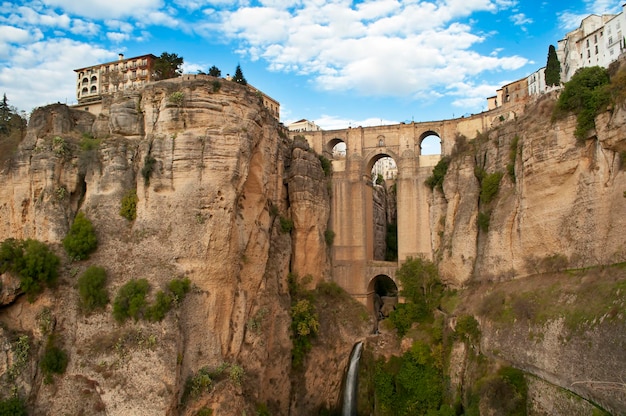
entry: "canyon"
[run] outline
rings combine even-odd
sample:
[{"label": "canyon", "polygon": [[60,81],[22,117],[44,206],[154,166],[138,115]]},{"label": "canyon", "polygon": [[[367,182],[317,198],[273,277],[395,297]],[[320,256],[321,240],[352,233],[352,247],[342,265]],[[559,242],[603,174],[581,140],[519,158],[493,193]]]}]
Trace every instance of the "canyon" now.
[{"label": "canyon", "polygon": [[[262,408],[276,415],[323,414],[339,407],[342,377],[353,345],[359,340],[374,357],[389,357],[409,350],[411,337],[399,338],[389,326],[380,325],[380,334],[371,333],[377,320],[367,306],[343,292],[319,290],[333,280],[333,247],[327,237],[332,228],[333,185],[311,143],[289,135],[251,88],[228,81],[189,77],[150,83],[145,88],[106,96],[99,116],[58,104],[37,108],[30,117],[26,136],[0,172],[0,239],[35,239],[47,243],[61,259],[58,282],[30,302],[12,273],[2,273],[0,348],[1,397],[19,394],[32,415],[194,415],[207,408],[217,415],[258,414]],[[456,136],[443,154],[451,159],[441,190],[423,188],[419,194],[427,195],[431,256],[444,283],[455,292],[456,305],[440,310],[446,327],[453,331],[460,315],[476,316],[482,332],[478,343],[452,342],[446,368],[451,391],[462,392],[476,380],[474,355],[479,353],[496,369],[502,362],[523,371],[528,381],[528,414],[594,414],[601,409],[612,414],[626,413],[626,287],[624,278],[626,213],[626,109],[618,105],[597,116],[595,129],[582,143],[574,138],[576,116],[551,121],[556,92],[471,137]],[[113,319],[111,303],[102,311],[85,314],[79,306],[76,278],[92,265],[105,267],[110,298],[131,279],[145,278],[151,286],[150,297],[176,277],[190,279],[190,292],[162,321],[130,320],[122,324]],[[292,367],[292,302],[294,281],[303,290],[318,291],[315,302],[320,328],[301,369]],[[86,260],[70,259],[61,246],[78,212],[83,212],[95,227],[99,248]],[[69,357],[66,371],[48,384],[38,365],[51,332]],[[487,174],[502,173],[498,194],[491,202],[481,201],[481,171]],[[136,218],[130,221],[120,215],[120,203],[129,190],[137,194]],[[206,368],[214,374],[211,386],[194,393],[193,383]],[[27,338],[29,355],[16,371],[18,341]],[[478,225],[480,216],[488,216],[488,228]],[[483,401],[480,413],[495,414]],[[378,206],[388,205],[386,196],[376,198]]]}]

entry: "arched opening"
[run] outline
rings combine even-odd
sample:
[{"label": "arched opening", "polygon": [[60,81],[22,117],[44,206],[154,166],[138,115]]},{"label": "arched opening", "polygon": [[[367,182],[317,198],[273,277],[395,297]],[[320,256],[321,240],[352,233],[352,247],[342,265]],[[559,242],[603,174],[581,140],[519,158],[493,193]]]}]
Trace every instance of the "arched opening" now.
[{"label": "arched opening", "polygon": [[326,150],[329,152],[333,159],[337,160],[338,159],[344,159],[346,156],[346,145],[343,139],[335,138],[328,142]]},{"label": "arched opening", "polygon": [[423,134],[420,141],[420,155],[441,155],[441,139],[437,133],[432,131],[428,131]]},{"label": "arched opening", "polygon": [[91,92],[92,94],[97,92],[97,90],[96,86],[92,86],[90,90],[90,94]]},{"label": "arched opening", "polygon": [[386,154],[378,154],[370,161],[369,168],[372,191],[372,247],[371,259],[379,261],[396,261],[398,255],[397,232],[397,193],[396,180],[398,168],[395,160],[390,156]]},{"label": "arched opening", "polygon": [[[398,302],[398,288],[395,282],[389,276],[380,274],[373,278],[368,285],[368,306],[376,318],[376,322],[388,317],[391,312],[395,309]],[[377,323],[375,325],[375,330],[377,330]]]},{"label": "arched opening", "polygon": [[88,90],[85,86],[83,89],[82,87],[81,94],[84,95],[88,93]]},{"label": "arched opening", "polygon": [[97,81],[97,77],[95,75],[91,77],[91,82],[93,83]]},{"label": "arched opening", "polygon": [[89,81],[87,77],[85,77],[82,79],[82,83],[83,85],[88,84]]}]

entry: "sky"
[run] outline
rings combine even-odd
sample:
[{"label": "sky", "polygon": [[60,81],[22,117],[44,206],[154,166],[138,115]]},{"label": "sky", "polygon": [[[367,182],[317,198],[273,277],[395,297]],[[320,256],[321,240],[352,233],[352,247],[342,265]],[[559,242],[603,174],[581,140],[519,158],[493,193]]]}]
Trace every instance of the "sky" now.
[{"label": "sky", "polygon": [[57,102],[76,104],[75,69],[116,60],[120,52],[127,58],[151,53],[158,56],[164,51],[184,58],[184,73],[206,72],[215,64],[224,75],[233,74],[238,63],[249,83],[281,103],[281,120],[285,125],[301,119],[312,120],[325,130],[416,121],[437,121],[486,111],[487,101],[501,86],[529,75],[545,65],[549,46],[554,45],[590,14],[620,13],[622,1],[596,0],[543,1],[538,0],[205,0],[0,0],[0,94],[6,94],[9,104],[28,113],[35,107]]}]

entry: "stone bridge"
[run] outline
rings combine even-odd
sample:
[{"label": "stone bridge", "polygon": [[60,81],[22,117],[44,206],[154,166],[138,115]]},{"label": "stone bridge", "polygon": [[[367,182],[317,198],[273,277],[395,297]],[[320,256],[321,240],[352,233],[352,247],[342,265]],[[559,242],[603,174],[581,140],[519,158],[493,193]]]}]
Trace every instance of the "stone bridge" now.
[{"label": "stone bridge", "polygon": [[[441,121],[354,128],[311,132],[290,132],[291,136],[304,136],[315,151],[331,160],[333,169],[330,229],[335,232],[332,253],[333,276],[336,283],[357,299],[371,308],[374,294],[382,278],[388,281],[382,285],[389,285],[390,278],[398,289],[395,280],[396,269],[409,257],[421,256],[432,260],[433,253],[429,203],[431,191],[425,181],[441,157],[450,154],[455,144],[455,139],[459,133],[472,140],[480,132],[486,131],[494,125],[515,115],[510,108],[486,112],[469,117]],[[397,198],[397,222],[398,262],[390,262],[374,260],[374,234],[372,169],[375,163],[383,157],[392,157],[397,166],[396,192]],[[436,136],[441,140],[441,155],[422,155],[422,141],[428,136]],[[345,155],[333,154],[333,150],[338,143],[345,143]]]}]

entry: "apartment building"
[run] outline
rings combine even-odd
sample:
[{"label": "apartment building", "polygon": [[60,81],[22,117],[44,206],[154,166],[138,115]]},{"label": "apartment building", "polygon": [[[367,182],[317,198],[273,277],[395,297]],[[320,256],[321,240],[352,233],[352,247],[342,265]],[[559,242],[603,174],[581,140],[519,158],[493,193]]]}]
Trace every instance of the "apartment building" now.
[{"label": "apartment building", "polygon": [[77,76],[76,93],[78,104],[76,107],[96,114],[100,112],[102,97],[103,95],[127,89],[140,87],[147,83],[152,81],[153,77],[152,70],[154,61],[158,58],[154,55],[150,54],[125,59],[123,54],[119,54],[118,60],[74,70]]},{"label": "apartment building", "polygon": [[626,49],[623,30],[626,25],[626,16],[624,12],[626,8],[626,3],[619,14],[590,15],[583,19],[578,28],[566,34],[564,38],[558,42],[557,51],[557,56],[561,65],[561,82],[568,82],[577,70],[584,67],[599,66],[607,68],[612,62],[616,61]]}]

